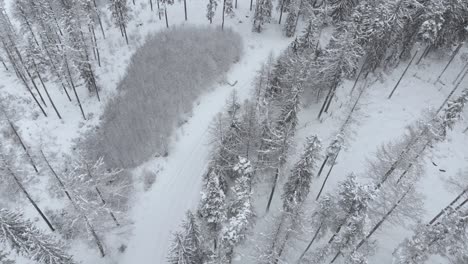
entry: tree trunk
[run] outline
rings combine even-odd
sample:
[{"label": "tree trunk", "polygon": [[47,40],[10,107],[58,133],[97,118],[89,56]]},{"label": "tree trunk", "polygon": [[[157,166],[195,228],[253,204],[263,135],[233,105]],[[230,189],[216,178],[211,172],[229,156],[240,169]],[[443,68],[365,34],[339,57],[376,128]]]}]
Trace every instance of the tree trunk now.
[{"label": "tree trunk", "polygon": [[17,55],[20,60],[21,64],[22,64],[23,68],[31,81],[31,82],[33,85],[39,96],[45,107],[47,107],[47,106],[44,99],[37,86],[27,67],[27,66],[24,62],[20,53],[16,46],[14,48]]},{"label": "tree trunk", "polygon": [[98,19],[98,23],[99,23],[102,34],[104,39],[106,39],[106,38],[102,22],[99,12],[96,2],[96,0],[93,0],[94,5],[95,9],[95,12]]},{"label": "tree trunk", "polygon": [[275,174],[274,182],[271,190],[269,198],[266,209],[266,212],[270,212],[269,211],[271,204],[275,191],[277,183],[279,177],[279,173],[280,169],[278,168],[277,167]]},{"label": "tree trunk", "polygon": [[[187,15],[187,9],[186,0],[184,0],[184,7],[185,21],[187,21],[188,20]],[[237,0],[236,0],[236,4],[237,2]]]},{"label": "tree trunk", "polygon": [[[382,179],[380,183],[377,184],[376,189],[377,190],[387,181],[389,177],[397,167],[400,162],[404,157],[413,147],[421,138],[424,134],[428,132],[429,127],[427,127],[423,129],[423,130],[419,135],[412,140],[406,145],[404,150],[401,152],[396,161],[394,161],[390,168],[387,170]],[[465,77],[467,75],[468,71],[467,70],[459,82],[452,90],[448,96],[446,97],[444,101],[439,108],[435,113],[434,116],[437,116],[458,88],[461,82]]]},{"label": "tree trunk", "polygon": [[282,0],[281,3],[280,11],[280,15],[278,24],[281,24],[282,17],[284,8],[284,4],[285,0]]},{"label": "tree trunk", "polygon": [[54,19],[55,25],[56,26],[58,31],[61,37],[62,35],[63,37],[63,33],[59,25],[54,11],[53,10],[51,5],[49,5],[49,10],[50,10],[52,14]]},{"label": "tree trunk", "polygon": [[[95,190],[97,194],[100,199],[103,206],[105,206],[107,203],[103,196],[101,191],[100,190],[97,186],[95,186]],[[115,222],[116,226],[120,226],[120,224],[117,220],[113,212],[109,210],[109,213],[114,222]],[[87,163],[86,166],[88,175],[90,178],[94,178],[88,165]]]},{"label": "tree trunk", "polygon": [[6,71],[10,71],[9,70],[2,57],[0,57],[0,61],[1,61]]},{"label": "tree trunk", "polygon": [[122,38],[124,38],[124,34],[123,30],[122,25],[123,24],[119,23],[119,27]]},{"label": "tree trunk", "polygon": [[90,63],[88,61],[87,63],[88,69],[91,75],[91,80],[95,90],[98,101],[100,102],[100,98],[98,89],[95,76]]},{"label": "tree trunk", "polygon": [[161,20],[160,4],[160,0],[157,0],[157,4],[158,12],[159,20]]},{"label": "tree trunk", "polygon": [[56,76],[60,81],[61,83],[61,85],[67,97],[70,102],[72,101],[70,96],[63,82],[59,72],[56,66],[55,65],[51,55],[49,51],[49,50],[46,45],[44,45],[44,49],[48,58],[50,61],[50,65],[51,65]]},{"label": "tree trunk", "polygon": [[334,158],[333,161],[333,162],[327,174],[326,178],[325,178],[320,190],[316,198],[316,202],[319,199],[325,186],[330,175],[333,168],[334,168],[335,164],[336,161],[339,154],[339,151]]},{"label": "tree trunk", "polygon": [[250,0],[250,11],[252,11],[253,5],[253,0]]},{"label": "tree trunk", "polygon": [[[90,37],[91,41],[92,48],[94,60],[97,61],[97,57],[96,50],[94,42],[94,38],[92,36]],[[88,27],[89,31],[90,35],[91,34],[91,30],[90,27]]]},{"label": "tree trunk", "polygon": [[11,53],[7,47],[4,41],[2,40],[1,39],[3,47],[12,66],[15,71],[16,76],[19,78],[20,78],[19,69],[17,63],[14,59]]},{"label": "tree trunk", "polygon": [[335,88],[333,87],[331,88],[330,88],[324,101],[321,108],[317,118],[320,119],[324,111],[329,99],[333,89]]},{"label": "tree trunk", "polygon": [[95,34],[94,27],[92,27],[92,29],[94,40],[96,51],[98,63],[98,66],[101,67],[101,63],[100,54],[99,48],[97,44],[97,39]]},{"label": "tree trunk", "polygon": [[334,257],[331,261],[330,264],[334,263],[339,256],[341,255],[341,251],[338,251]]},{"label": "tree trunk", "polygon": [[283,242],[280,247],[273,263],[273,264],[277,264],[285,248],[287,241],[288,241],[291,234],[291,232],[292,231],[288,230]]},{"label": "tree trunk", "polygon": [[33,30],[32,29],[31,24],[30,24],[27,16],[22,8],[19,8],[20,13],[23,18],[26,25],[33,38],[35,43],[36,43],[37,47],[40,47],[40,45],[37,39]]},{"label": "tree trunk", "polygon": [[25,68],[25,70],[29,78],[40,98],[40,99],[44,105],[46,108],[47,106],[47,104],[46,104],[44,99],[35,82],[34,79],[27,68]]},{"label": "tree trunk", "polygon": [[335,86],[328,101],[328,102],[324,111],[326,113],[328,113],[329,108],[333,99],[336,94],[336,91],[338,86],[336,84]]},{"label": "tree trunk", "polygon": [[86,117],[83,108],[76,90],[76,88],[74,84],[72,76],[70,71],[67,57],[65,57],[65,63],[68,76],[77,101],[82,114],[83,119],[86,120]]},{"label": "tree trunk", "polygon": [[366,57],[363,63],[363,64],[360,69],[356,79],[350,92],[350,94],[351,96],[354,91],[356,86],[362,74],[367,62],[367,57]]},{"label": "tree trunk", "polygon": [[320,29],[319,34],[318,36],[316,46],[315,44],[314,55],[315,55],[314,60],[315,61],[317,60],[319,56],[319,51],[320,41],[322,34],[324,26],[323,28],[323,25]]},{"label": "tree trunk", "polygon": [[127,37],[126,27],[123,23],[122,25],[122,28],[123,32],[126,42],[127,45],[129,45],[128,36]]},{"label": "tree trunk", "polygon": [[152,0],[149,0],[150,6],[150,10],[153,11],[153,4]]},{"label": "tree trunk", "polygon": [[303,0],[300,0],[300,3],[299,8],[297,12],[297,15],[294,28],[294,35],[295,33],[296,32],[299,19],[303,4]]},{"label": "tree trunk", "polygon": [[36,69],[36,73],[42,85],[47,97],[53,108],[59,118],[59,119],[63,119],[62,118],[54,103],[51,98],[40,74],[37,68],[37,66],[35,62],[34,63]]},{"label": "tree trunk", "polygon": [[459,78],[468,67],[468,62],[467,62],[462,69],[457,75],[453,82],[452,83],[454,86],[456,82],[457,84],[457,81]]},{"label": "tree trunk", "polygon": [[[377,222],[371,230],[366,236],[366,237],[362,239],[359,243],[350,254],[351,256],[354,252],[358,251],[361,246],[373,235],[388,218],[399,205],[403,200],[412,188],[411,186],[402,196],[392,207],[382,218],[379,222]],[[334,263],[337,258],[342,254],[341,250],[337,252],[337,253],[334,257],[330,263],[330,264]]]},{"label": "tree trunk", "polygon": [[222,30],[224,30],[225,16],[225,8],[226,0],[223,0],[223,5],[222,20]]},{"label": "tree trunk", "polygon": [[297,262],[297,263],[301,263],[300,262],[308,251],[318,236],[319,233],[322,227],[323,223],[321,223],[315,233],[308,245],[299,258]]},{"label": "tree trunk", "polygon": [[451,56],[450,60],[448,62],[441,73],[440,74],[435,81],[434,84],[436,84],[440,79],[446,71],[455,58],[457,54],[458,54],[464,43],[465,42],[461,42],[457,47],[456,49]]},{"label": "tree trunk", "polygon": [[[376,187],[377,190],[384,184],[392,172],[394,171],[401,160],[412,148],[419,140],[428,130],[430,128],[426,127],[418,136],[409,143],[398,157],[398,159],[394,162],[390,168],[385,174],[382,180],[381,181]],[[464,78],[468,72],[468,71],[466,71],[463,77],[457,85],[446,98],[434,115],[435,116],[437,116],[454,93],[457,90],[458,86]],[[422,151],[427,147],[430,142],[427,142]],[[415,157],[415,158],[419,157],[419,154]],[[403,175],[399,177],[401,178]]]},{"label": "tree trunk", "polygon": [[357,106],[364,92],[367,87],[367,79],[364,84],[364,87],[360,92],[356,100],[347,117],[343,123],[339,131],[340,134],[343,133],[344,130],[351,120],[353,114],[356,109]]},{"label": "tree trunk", "polygon": [[445,104],[449,101],[452,96],[456,91],[459,87],[462,82],[465,78],[468,73],[468,70],[467,70],[460,79],[446,98],[442,104],[439,108],[436,113],[436,115],[444,108]]},{"label": "tree trunk", "polygon": [[[103,197],[101,192],[98,187],[95,187],[95,189],[103,205],[106,205],[107,203]],[[112,211],[109,211],[109,213],[111,217],[118,228],[120,225],[120,224]]]},{"label": "tree trunk", "polygon": [[169,28],[168,20],[167,11],[167,7],[164,8],[165,16],[166,27]]},{"label": "tree trunk", "polygon": [[432,46],[430,43],[424,50],[422,54],[416,64],[417,65],[419,65],[423,58],[424,59],[430,51],[432,47]]},{"label": "tree trunk", "polygon": [[46,118],[47,116],[47,115],[41,104],[39,102],[36,97],[33,93],[26,81],[22,73],[18,71],[20,78],[30,94],[33,98],[36,103],[37,104],[44,115]]},{"label": "tree trunk", "polygon": [[98,63],[98,66],[101,67],[100,54],[99,49],[97,43],[97,39],[95,33],[94,26],[90,24],[89,27],[88,27],[91,34],[91,39],[93,46],[93,51],[95,59]]},{"label": "tree trunk", "polygon": [[327,155],[322,164],[317,174],[317,177],[320,177],[323,170],[329,158],[329,155]]},{"label": "tree trunk", "polygon": [[10,174],[11,175],[18,186],[25,195],[29,201],[33,206],[36,210],[47,225],[52,232],[56,231],[48,219],[32,198],[23,185],[19,180],[17,177],[9,167],[7,168]]},{"label": "tree trunk", "polygon": [[429,139],[426,144],[424,146],[418,153],[414,158],[413,160],[403,172],[398,179],[396,183],[397,184],[399,184],[401,181],[407,174],[417,160],[424,152],[426,148],[430,145],[431,141]]},{"label": "tree trunk", "polygon": [[468,203],[468,199],[467,197],[464,201],[455,208],[455,211],[457,211],[461,208],[466,204]]},{"label": "tree trunk", "polygon": [[4,114],[11,128],[19,142],[22,147],[32,166],[36,173],[40,173],[39,172],[35,163],[32,158],[32,157],[29,152],[29,151],[14,125],[8,117],[7,118],[5,111]]},{"label": "tree trunk", "polygon": [[400,204],[412,188],[411,188],[405,192],[402,196],[392,207],[382,218],[371,230],[365,238],[361,240],[354,250],[353,253],[357,251],[379,228],[388,218],[393,212]]},{"label": "tree trunk", "polygon": [[405,75],[407,71],[411,65],[413,61],[418,53],[419,52],[415,52],[415,53],[405,69],[403,73],[396,84],[391,92],[388,97],[388,99],[392,99],[391,98],[393,95],[395,91],[399,85],[401,81]]},{"label": "tree trunk", "polygon": [[87,217],[78,206],[71,196],[71,195],[67,188],[63,182],[52,167],[47,159],[44,154],[42,150],[40,151],[44,160],[59,184],[63,192],[64,192],[74,208],[83,219],[89,231],[93,237],[102,257],[106,256],[105,255],[104,249],[101,241],[97,235],[94,228]]},{"label": "tree trunk", "polygon": [[468,191],[468,188],[466,188],[454,199],[444,208],[435,216],[433,217],[429,223],[429,225],[431,225],[435,223],[438,219],[439,218],[450,208],[456,203],[457,203],[459,199],[465,195]]}]

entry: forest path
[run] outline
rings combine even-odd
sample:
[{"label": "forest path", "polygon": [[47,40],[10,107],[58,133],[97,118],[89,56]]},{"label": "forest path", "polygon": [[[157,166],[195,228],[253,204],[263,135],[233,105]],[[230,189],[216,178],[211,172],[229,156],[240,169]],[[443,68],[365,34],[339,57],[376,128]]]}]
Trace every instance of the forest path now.
[{"label": "forest path", "polygon": [[206,171],[210,153],[210,137],[209,128],[212,121],[218,112],[222,111],[226,101],[232,91],[237,90],[240,101],[247,99],[252,90],[252,84],[257,71],[272,51],[276,55],[287,46],[290,40],[279,38],[280,32],[268,32],[260,38],[254,33],[250,33],[250,24],[243,35],[244,39],[244,54],[242,58],[231,70],[227,76],[227,82],[232,83],[239,81],[235,86],[217,84],[212,91],[202,96],[191,117],[188,122],[178,129],[171,145],[170,154],[166,160],[157,159],[144,164],[140,169],[151,169],[162,161],[163,170],[157,175],[156,181],[151,189],[139,197],[132,212],[135,229],[124,254],[120,259],[119,263],[124,264],[166,263],[167,253],[171,243],[172,233],[178,229],[187,210],[196,209],[200,196],[203,175]]}]

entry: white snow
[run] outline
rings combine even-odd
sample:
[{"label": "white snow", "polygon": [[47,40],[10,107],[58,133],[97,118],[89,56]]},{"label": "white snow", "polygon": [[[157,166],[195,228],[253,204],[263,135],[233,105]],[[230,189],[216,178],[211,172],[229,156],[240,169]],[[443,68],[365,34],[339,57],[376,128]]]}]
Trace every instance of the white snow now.
[{"label": "white snow", "polygon": [[[120,234],[105,234],[108,257],[101,259],[95,249],[81,242],[75,242],[71,251],[79,262],[86,264],[112,263],[129,264],[165,264],[172,231],[177,230],[186,211],[195,208],[199,202],[202,176],[206,171],[210,151],[208,130],[213,117],[223,108],[225,101],[234,88],[238,91],[240,99],[246,99],[251,95],[253,77],[270,53],[279,54],[292,39],[285,39],[275,21],[261,34],[251,33],[250,1],[240,1],[235,18],[227,18],[226,25],[240,33],[244,40],[244,55],[226,76],[229,82],[239,81],[235,87],[227,85],[215,85],[211,91],[201,96],[189,121],[177,130],[171,141],[170,154],[167,158],[155,158],[137,168],[134,173],[137,177],[141,171],[161,169],[150,191],[137,193],[129,216],[134,224]],[[331,191],[348,172],[362,172],[365,159],[371,157],[378,145],[401,135],[405,126],[419,118],[428,107],[438,107],[452,87],[451,82],[460,67],[459,59],[442,78],[446,86],[441,84],[433,85],[433,80],[445,65],[446,59],[442,61],[434,58],[423,61],[422,65],[412,67],[391,100],[386,99],[404,68],[404,63],[389,75],[384,74],[382,83],[376,82],[368,91],[358,112],[360,123],[353,124],[354,136],[340,156],[324,192]],[[97,124],[105,102],[114,95],[116,86],[125,69],[131,55],[148,33],[165,29],[164,20],[159,21],[156,12],[151,13],[146,1],[136,0],[134,18],[129,26],[130,46],[126,46],[118,31],[107,22],[107,40],[99,36],[103,66],[98,72],[104,103],[99,104],[96,99],[82,95],[85,111],[92,114],[89,121],[82,121],[78,108],[67,103],[65,95],[55,90],[51,93],[63,115],[63,121],[58,120],[49,108],[50,118],[39,117],[35,119],[26,102],[19,103],[17,113],[28,113],[15,118],[25,140],[34,148],[42,147],[61,153],[74,153],[71,148],[80,135]],[[435,146],[432,155],[426,159],[427,174],[419,186],[426,195],[426,221],[439,211],[454,195],[445,188],[443,179],[465,169],[468,161],[468,133],[461,133],[468,125],[465,119],[449,135],[448,140]],[[330,115],[321,122],[316,120],[319,105],[315,104],[302,110],[300,116],[299,132],[296,137],[297,151],[292,151],[290,162],[297,156],[306,137],[317,133],[326,147],[343,120],[340,108],[350,100],[346,95],[353,82],[346,82],[338,101],[333,102]],[[188,22],[183,22],[183,7],[179,2],[168,8],[170,25],[197,24],[208,24],[205,14],[206,2],[199,0],[190,0],[188,4]],[[371,263],[391,264],[391,254],[398,243],[410,233],[405,229],[384,227],[378,236],[381,247],[377,255],[372,258]],[[256,238],[279,209],[280,186],[277,190],[270,214],[265,217],[264,210],[266,203],[265,192],[269,191],[269,184],[259,184],[256,195],[257,222],[252,231],[252,238]],[[0,70],[0,85],[2,101],[6,102],[8,93],[20,98],[29,98],[13,74]],[[239,254],[232,263],[255,263],[248,257],[258,252],[250,237],[235,252]],[[287,252],[293,262],[298,254],[305,246],[305,242],[297,242],[297,249]],[[309,198],[314,199],[323,178],[316,180]],[[218,26],[222,22],[219,7],[212,26]],[[127,244],[127,249],[121,254],[117,249],[122,244]],[[41,189],[34,189],[35,195],[41,195]],[[286,178],[288,171],[286,167],[282,180]],[[45,207],[49,201],[44,200],[40,204]],[[31,215],[35,216],[28,206],[24,205]],[[18,103],[8,100],[14,106]],[[432,165],[431,161],[439,166]]]}]

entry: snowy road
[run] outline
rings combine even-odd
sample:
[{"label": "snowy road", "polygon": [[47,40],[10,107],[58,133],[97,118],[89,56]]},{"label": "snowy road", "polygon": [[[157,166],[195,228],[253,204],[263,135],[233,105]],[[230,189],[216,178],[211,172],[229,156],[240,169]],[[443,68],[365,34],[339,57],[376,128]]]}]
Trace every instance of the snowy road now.
[{"label": "snowy road", "polygon": [[[202,184],[202,176],[205,172],[209,156],[209,126],[216,114],[222,110],[226,100],[233,89],[237,90],[241,100],[247,98],[251,90],[251,84],[259,68],[271,52],[277,54],[286,47],[289,40],[279,38],[280,32],[270,32],[272,36],[262,35],[261,39],[250,31],[250,24],[245,31],[248,37],[244,39],[244,55],[240,62],[236,64],[226,77],[229,82],[239,81],[236,86],[222,85],[201,97],[199,105],[195,107],[192,118],[182,127],[178,129],[176,139],[172,144],[169,157],[163,164],[164,169],[159,173],[153,187],[139,198],[132,213],[135,229],[126,251],[119,263],[124,264],[166,263],[167,251],[171,242],[171,235],[179,226],[187,210],[196,208],[200,198],[200,192]],[[144,165],[151,169],[155,162],[150,161]]]}]

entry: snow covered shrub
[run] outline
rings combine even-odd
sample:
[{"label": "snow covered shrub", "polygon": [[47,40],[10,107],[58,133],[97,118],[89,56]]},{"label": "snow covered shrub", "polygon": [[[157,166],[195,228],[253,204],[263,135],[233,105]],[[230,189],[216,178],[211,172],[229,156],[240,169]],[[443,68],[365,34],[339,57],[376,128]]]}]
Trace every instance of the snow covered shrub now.
[{"label": "snow covered shrub", "polygon": [[142,175],[143,181],[144,186],[143,186],[145,191],[148,191],[154,183],[155,182],[157,177],[158,171],[154,171],[149,169],[146,169],[142,171]]},{"label": "snow covered shrub", "polygon": [[126,74],[121,81],[118,88],[119,94],[108,103],[102,117],[102,121],[95,134],[89,137],[86,146],[92,157],[104,156],[107,166],[128,168],[135,166],[157,154],[164,154],[164,147],[173,131],[179,118],[183,114],[191,111],[193,104],[199,95],[221,77],[241,55],[242,43],[239,35],[230,30],[225,30],[187,26],[171,29],[148,37],[145,43],[135,53],[132,58]]}]

